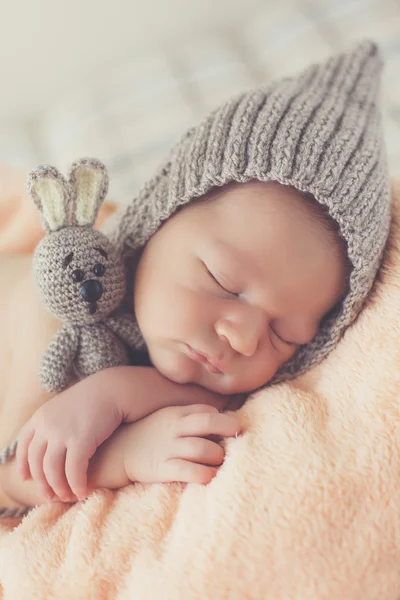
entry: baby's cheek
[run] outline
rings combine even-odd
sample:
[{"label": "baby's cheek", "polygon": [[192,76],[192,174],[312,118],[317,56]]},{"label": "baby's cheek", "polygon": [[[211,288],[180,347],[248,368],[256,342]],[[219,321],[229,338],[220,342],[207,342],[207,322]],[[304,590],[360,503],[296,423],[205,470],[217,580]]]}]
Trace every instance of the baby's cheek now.
[{"label": "baby's cheek", "polygon": [[159,288],[154,285],[154,290],[148,289],[146,294],[144,289],[138,294],[135,295],[135,301],[134,305],[136,317],[140,328],[147,344],[160,338],[176,339],[184,324],[185,316],[187,312],[185,305],[182,302],[182,297],[169,287],[163,287]]},{"label": "baby's cheek", "polygon": [[235,389],[230,393],[235,393],[250,392],[267,384],[272,378],[280,367],[281,359],[277,357],[276,353],[272,352],[269,352],[258,357],[246,364],[241,365],[241,368],[237,372],[234,384]]},{"label": "baby's cheek", "polygon": [[149,352],[152,364],[157,368],[160,373],[172,381],[182,384],[198,382],[198,368],[202,366],[199,365],[180,352],[179,349],[151,348],[150,347]]}]

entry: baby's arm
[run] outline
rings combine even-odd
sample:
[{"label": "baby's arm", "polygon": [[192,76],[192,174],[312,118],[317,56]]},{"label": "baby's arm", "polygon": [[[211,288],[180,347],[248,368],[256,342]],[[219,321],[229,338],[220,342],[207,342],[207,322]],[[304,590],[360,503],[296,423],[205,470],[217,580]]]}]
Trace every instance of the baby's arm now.
[{"label": "baby's arm", "polygon": [[81,395],[91,394],[104,397],[115,407],[121,416],[121,421],[127,423],[136,421],[161,408],[173,405],[206,404],[222,410],[228,405],[229,398],[209,391],[195,384],[178,384],[169,380],[162,375],[153,367],[131,367],[117,367],[103,370],[84,380],[75,386],[74,393]]},{"label": "baby's arm", "polygon": [[[240,432],[240,425],[235,417],[219,413],[216,409],[206,405],[166,407],[135,423],[121,426],[98,448],[90,462],[88,472],[89,491],[99,488],[118,489],[134,481],[149,483],[177,481],[204,484],[212,479],[224,458],[223,448],[217,443],[208,439],[207,436],[232,437]],[[42,491],[41,484],[33,480],[23,481],[13,460],[1,467],[1,482],[3,490],[12,501],[10,505],[31,506],[48,502]],[[70,501],[76,501],[76,497],[72,497]]]},{"label": "baby's arm", "polygon": [[193,404],[206,404],[221,409],[226,406],[227,398],[212,393],[198,386],[176,384],[166,379],[153,368],[139,367],[119,367],[105,370],[91,376],[50,400],[37,410],[33,416],[22,429],[18,437],[17,462],[22,477],[26,479],[31,477],[42,484],[43,493],[50,499],[54,494],[66,501],[74,494],[80,498],[86,497],[86,475],[88,463],[96,450],[113,432],[122,423],[136,421],[162,407]]}]

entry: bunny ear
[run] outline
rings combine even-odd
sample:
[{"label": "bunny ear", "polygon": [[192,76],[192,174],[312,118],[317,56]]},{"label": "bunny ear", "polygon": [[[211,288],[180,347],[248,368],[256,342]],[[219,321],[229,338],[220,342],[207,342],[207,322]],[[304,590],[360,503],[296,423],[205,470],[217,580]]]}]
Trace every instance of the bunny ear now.
[{"label": "bunny ear", "polygon": [[29,192],[41,214],[43,225],[45,229],[48,233],[55,231],[68,225],[68,211],[70,200],[70,192],[68,184],[64,178],[57,169],[48,165],[41,165],[29,174],[27,183]]},{"label": "bunny ear", "polygon": [[70,169],[69,182],[73,195],[72,206],[72,220],[73,224],[81,226],[92,226],[96,219],[101,204],[106,196],[108,189],[108,177],[106,168],[101,162],[95,159],[82,159],[74,163]]}]

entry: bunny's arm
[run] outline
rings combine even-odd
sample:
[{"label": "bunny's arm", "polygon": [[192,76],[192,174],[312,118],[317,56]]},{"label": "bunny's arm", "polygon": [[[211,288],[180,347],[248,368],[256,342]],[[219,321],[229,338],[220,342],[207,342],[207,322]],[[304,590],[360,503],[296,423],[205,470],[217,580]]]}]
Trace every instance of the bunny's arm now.
[{"label": "bunny's arm", "polygon": [[140,349],[143,345],[142,336],[133,315],[125,313],[123,314],[115,315],[107,318],[103,321],[106,325],[115,335],[132,348]]},{"label": "bunny's arm", "polygon": [[56,334],[50,343],[41,361],[39,378],[44,388],[51,392],[59,392],[67,387],[72,371],[73,362],[78,348],[79,340],[79,332],[75,329],[64,325],[61,330]]}]

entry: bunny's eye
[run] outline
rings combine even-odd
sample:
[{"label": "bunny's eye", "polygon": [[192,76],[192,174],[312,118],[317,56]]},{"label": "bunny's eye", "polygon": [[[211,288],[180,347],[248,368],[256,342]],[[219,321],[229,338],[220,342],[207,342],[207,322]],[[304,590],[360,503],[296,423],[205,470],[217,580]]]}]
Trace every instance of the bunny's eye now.
[{"label": "bunny's eye", "polygon": [[75,269],[77,270],[72,271],[71,276],[72,281],[75,283],[81,282],[84,279],[85,275],[83,271],[79,269]]},{"label": "bunny's eye", "polygon": [[105,271],[105,267],[103,264],[99,263],[97,263],[93,268],[93,272],[96,276],[101,277],[104,275]]}]

